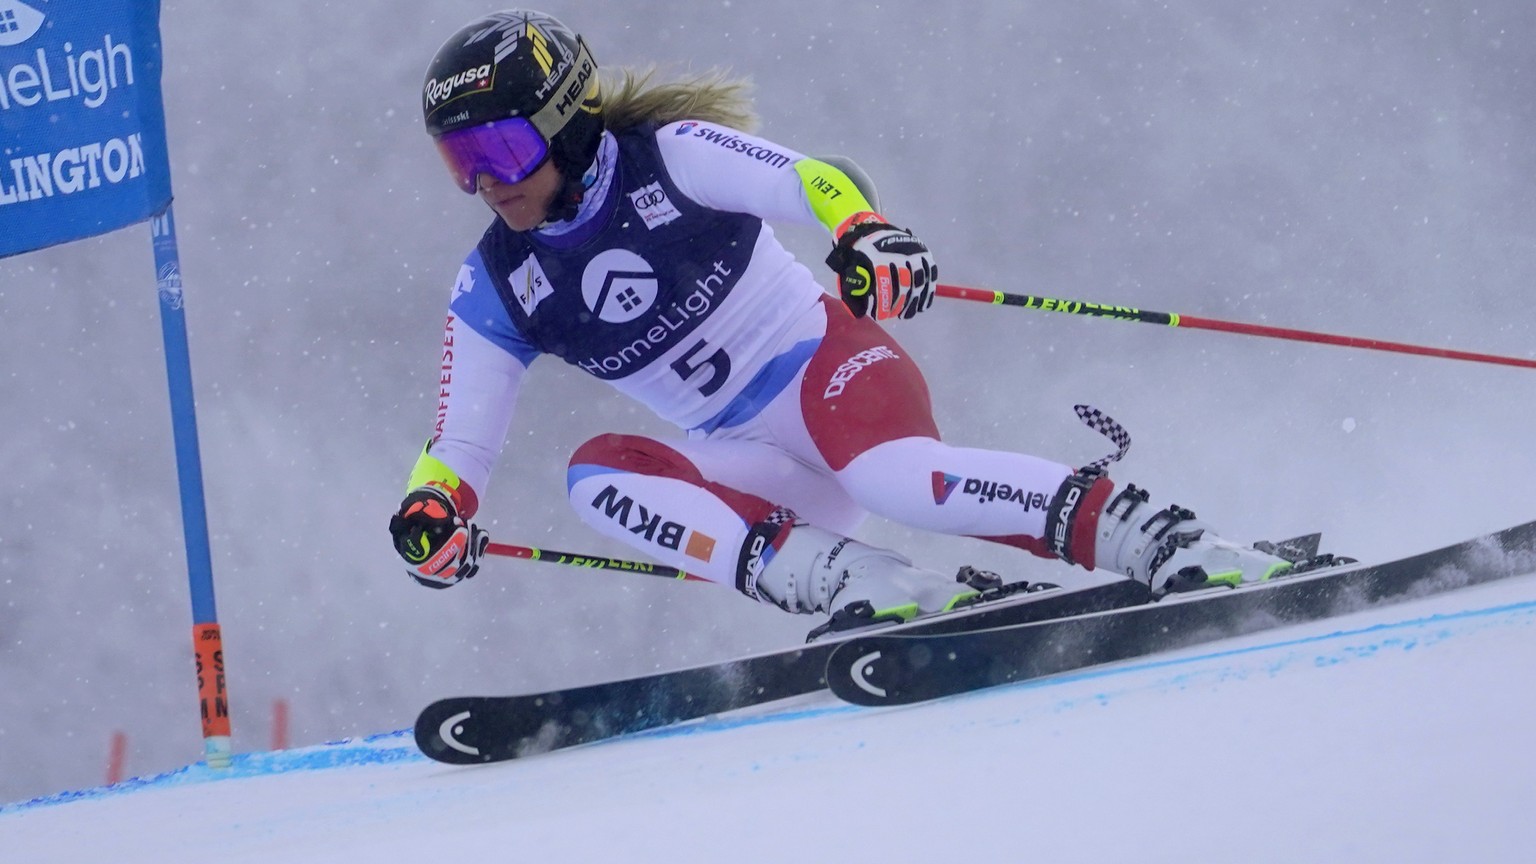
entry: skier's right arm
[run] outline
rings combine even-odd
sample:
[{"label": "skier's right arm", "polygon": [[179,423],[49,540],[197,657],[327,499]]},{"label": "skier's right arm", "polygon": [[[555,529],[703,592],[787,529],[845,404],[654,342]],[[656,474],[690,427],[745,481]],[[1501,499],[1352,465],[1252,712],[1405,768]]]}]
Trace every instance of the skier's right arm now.
[{"label": "skier's right arm", "polygon": [[484,279],[485,270],[477,253],[471,255],[460,272],[445,324],[434,433],[421,453],[407,483],[407,494],[389,523],[396,550],[408,564],[408,574],[424,585],[443,588],[473,576],[488,539],[471,521],[505,439],[524,371],[537,352],[518,334],[493,288]]}]

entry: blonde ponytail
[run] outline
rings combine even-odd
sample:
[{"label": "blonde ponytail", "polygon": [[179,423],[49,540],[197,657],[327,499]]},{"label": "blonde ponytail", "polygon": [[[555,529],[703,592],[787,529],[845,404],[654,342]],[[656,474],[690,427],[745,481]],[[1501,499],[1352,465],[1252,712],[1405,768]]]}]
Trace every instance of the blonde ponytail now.
[{"label": "blonde ponytail", "polygon": [[616,132],[647,122],[662,125],[684,119],[693,119],[721,125],[745,132],[754,132],[759,123],[750,98],[751,82],[744,78],[735,78],[723,70],[715,70],[675,80],[652,84],[657,69],[652,67],[639,71],[627,68],[616,70],[615,77],[603,82],[603,114],[605,127]]}]

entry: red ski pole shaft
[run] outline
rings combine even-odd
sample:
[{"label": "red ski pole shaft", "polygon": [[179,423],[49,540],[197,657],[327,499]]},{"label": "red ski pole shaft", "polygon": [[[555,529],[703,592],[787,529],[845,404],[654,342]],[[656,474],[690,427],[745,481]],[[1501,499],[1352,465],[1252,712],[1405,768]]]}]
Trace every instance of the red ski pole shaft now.
[{"label": "red ski pole shaft", "polygon": [[532,560],[583,568],[625,571],[684,581],[708,581],[702,577],[670,566],[598,556],[583,555],[555,550],[493,542],[486,547],[487,554]]},{"label": "red ski pole shaft", "polygon": [[1532,369],[1536,369],[1536,359],[1529,359],[1430,347],[1382,340],[1252,324],[1089,302],[1008,293],[986,289],[941,284],[936,286],[937,296],[942,297],[1080,315],[1271,338],[1485,363]]}]

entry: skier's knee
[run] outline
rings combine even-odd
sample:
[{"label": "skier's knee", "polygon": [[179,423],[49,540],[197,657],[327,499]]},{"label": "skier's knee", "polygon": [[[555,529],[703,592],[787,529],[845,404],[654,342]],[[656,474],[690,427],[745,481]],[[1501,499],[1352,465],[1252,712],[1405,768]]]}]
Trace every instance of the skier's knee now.
[{"label": "skier's knee", "polygon": [[675,450],[653,439],[642,436],[613,433],[605,433],[586,441],[573,452],[568,465],[568,483],[586,467],[597,466],[647,474],[663,474],[687,462]]}]

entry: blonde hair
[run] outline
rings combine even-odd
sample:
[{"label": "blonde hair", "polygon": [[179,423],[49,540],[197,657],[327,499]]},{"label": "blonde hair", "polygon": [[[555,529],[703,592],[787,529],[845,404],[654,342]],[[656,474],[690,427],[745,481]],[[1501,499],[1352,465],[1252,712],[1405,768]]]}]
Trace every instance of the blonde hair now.
[{"label": "blonde hair", "polygon": [[684,119],[698,120],[721,125],[745,132],[755,132],[759,122],[749,95],[753,84],[748,79],[731,76],[727,71],[719,69],[653,84],[651,80],[658,72],[654,66],[642,70],[620,68],[603,85],[603,114],[605,126],[615,133],[649,121],[658,126]]}]

